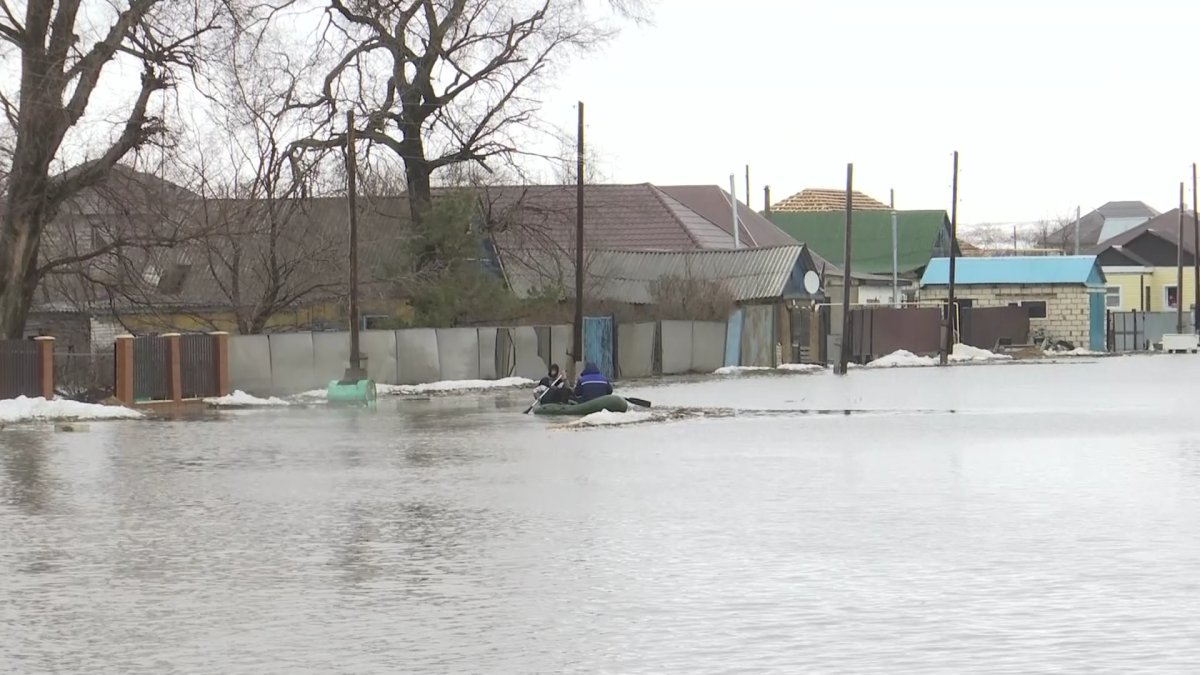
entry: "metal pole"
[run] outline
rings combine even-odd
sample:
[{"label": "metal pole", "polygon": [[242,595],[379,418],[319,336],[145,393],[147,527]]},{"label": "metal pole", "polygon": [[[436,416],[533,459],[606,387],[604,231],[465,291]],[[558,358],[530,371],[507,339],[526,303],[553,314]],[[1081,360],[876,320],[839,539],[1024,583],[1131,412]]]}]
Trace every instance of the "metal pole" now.
[{"label": "metal pole", "polygon": [[1193,205],[1193,244],[1192,248],[1194,280],[1193,287],[1194,292],[1193,299],[1194,310],[1193,323],[1193,330],[1200,330],[1200,254],[1200,205],[1200,199],[1197,194],[1197,163],[1192,163]]},{"label": "metal pole", "polygon": [[953,170],[951,224],[951,238],[949,263],[947,317],[945,343],[940,360],[942,365],[946,365],[953,350],[956,308],[955,293],[957,230],[958,189],[959,175],[959,154],[956,150],[953,155]]},{"label": "metal pole", "polygon": [[853,211],[851,195],[853,194],[853,164],[849,163],[847,168],[846,208],[844,236],[843,291],[842,306],[842,324],[839,354],[839,361],[836,372],[842,375],[847,375],[850,352],[852,348],[851,330],[850,297],[852,286],[852,215]]},{"label": "metal pole", "polygon": [[1183,244],[1185,200],[1185,184],[1181,181],[1179,193],[1178,241],[1177,252],[1177,289],[1176,294],[1177,334],[1182,334],[1184,330],[1184,321],[1182,296],[1183,284]]},{"label": "metal pole", "polygon": [[571,368],[575,371],[574,364],[583,360],[584,274],[584,184],[585,162],[584,127],[584,104],[581,100],[578,104],[577,154],[576,236],[575,265],[575,311],[573,331],[572,361]]},{"label": "metal pole", "polygon": [[740,249],[740,231],[737,210],[737,206],[735,178],[735,174],[730,174],[730,194],[731,214],[734,242],[734,249]]},{"label": "metal pole", "polygon": [[750,187],[750,166],[746,164],[745,171],[745,190],[744,194],[747,201],[748,208],[750,206],[751,194]]},{"label": "metal pole", "polygon": [[[770,214],[771,202],[770,197],[770,185],[764,187],[764,212],[768,217]],[[748,200],[750,195],[747,195]]]},{"label": "metal pole", "polygon": [[1077,205],[1077,210],[1074,231],[1074,255],[1080,255],[1080,231],[1081,211],[1081,207]]},{"label": "metal pole", "polygon": [[358,301],[358,277],[359,271],[356,196],[356,168],[355,123],[353,110],[346,113],[347,130],[346,139],[347,196],[349,229],[349,256],[350,260],[349,279],[350,362],[345,380],[357,380],[364,378],[361,367],[361,358],[359,329],[360,317]]},{"label": "metal pole", "polygon": [[891,218],[892,251],[893,273],[893,305],[897,308],[901,307],[898,277],[898,219],[895,207],[894,189],[890,194]]}]

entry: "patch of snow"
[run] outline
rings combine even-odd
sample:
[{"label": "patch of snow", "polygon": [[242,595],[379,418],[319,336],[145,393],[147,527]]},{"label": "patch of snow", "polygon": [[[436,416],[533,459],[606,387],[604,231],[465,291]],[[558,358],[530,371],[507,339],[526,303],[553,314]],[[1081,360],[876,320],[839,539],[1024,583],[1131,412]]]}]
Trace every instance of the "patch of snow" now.
[{"label": "patch of snow", "polygon": [[934,357],[920,356],[906,350],[898,350],[894,352],[870,362],[864,367],[871,368],[900,368],[934,366],[938,364],[938,359]]},{"label": "patch of snow", "polygon": [[1105,355],[1105,352],[1094,351],[1082,347],[1071,350],[1052,350],[1046,353],[1047,355],[1055,357],[1074,357],[1097,356]]},{"label": "patch of snow", "polygon": [[583,417],[566,425],[572,427],[620,426],[647,422],[657,418],[653,413],[637,411],[619,413],[606,410],[602,410]]},{"label": "patch of snow", "polygon": [[23,396],[15,399],[0,400],[0,423],[15,423],[33,421],[84,420],[139,419],[143,415],[139,412],[125,407],[91,404],[62,399],[47,400],[43,398],[28,398]]},{"label": "patch of snow", "polygon": [[282,407],[290,405],[288,401],[274,397],[260,398],[246,393],[240,390],[236,390],[232,394],[222,397],[205,399],[206,404],[213,407],[224,408]]},{"label": "patch of snow", "polygon": [[715,375],[725,376],[755,373],[777,372],[800,373],[809,373],[820,372],[825,370],[824,366],[813,364],[782,364],[774,368],[758,366],[728,366],[717,369],[712,373]]},{"label": "patch of snow", "polygon": [[414,395],[436,393],[461,392],[476,392],[527,387],[537,384],[532,380],[520,377],[509,377],[496,380],[457,380],[443,381],[414,385],[377,385],[377,393],[382,396]]},{"label": "patch of snow", "polygon": [[968,362],[1007,361],[1013,358],[1009,355],[996,354],[988,350],[959,343],[954,345],[949,361],[957,363]]}]

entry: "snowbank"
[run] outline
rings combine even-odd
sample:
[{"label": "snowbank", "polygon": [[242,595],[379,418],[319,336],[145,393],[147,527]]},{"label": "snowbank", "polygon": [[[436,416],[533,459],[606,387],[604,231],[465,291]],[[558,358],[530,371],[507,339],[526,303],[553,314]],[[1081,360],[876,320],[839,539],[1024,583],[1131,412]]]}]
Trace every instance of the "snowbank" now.
[{"label": "snowbank", "polygon": [[502,389],[508,389],[533,386],[537,382],[525,378],[517,377],[509,377],[496,380],[456,380],[435,382],[415,385],[377,385],[377,391],[379,395],[414,395],[436,393],[465,392],[478,392]]},{"label": "snowbank", "polygon": [[960,343],[955,344],[951,355],[949,361],[958,363],[965,362],[974,362],[1005,361],[1012,360],[1012,356],[1006,355],[996,354],[988,350],[974,347]]},{"label": "snowbank", "polygon": [[1099,352],[1080,347],[1072,350],[1053,350],[1046,352],[1046,356],[1057,357],[1076,357],[1099,356],[1107,355],[1106,352]]},{"label": "snowbank", "polygon": [[205,399],[205,403],[211,407],[226,408],[282,407],[290,405],[288,401],[273,397],[265,398],[259,398],[238,390],[224,397]]},{"label": "snowbank", "polygon": [[713,374],[722,376],[739,375],[755,373],[780,372],[793,373],[809,373],[820,372],[825,370],[824,366],[813,364],[782,364],[774,368],[757,366],[728,366],[720,368],[714,371]]},{"label": "snowbank", "polygon": [[897,351],[867,363],[865,367],[870,368],[899,368],[933,366],[938,364],[938,359],[934,357],[920,356],[906,350],[899,350]]},{"label": "snowbank", "polygon": [[566,426],[575,427],[621,426],[646,422],[654,420],[656,416],[652,413],[639,411],[619,413],[606,410],[602,410],[582,417]]},{"label": "snowbank", "polygon": [[16,399],[0,400],[0,423],[13,423],[33,421],[139,419],[143,414],[128,408],[84,403],[61,399],[47,400],[43,398],[32,398],[20,397]]}]

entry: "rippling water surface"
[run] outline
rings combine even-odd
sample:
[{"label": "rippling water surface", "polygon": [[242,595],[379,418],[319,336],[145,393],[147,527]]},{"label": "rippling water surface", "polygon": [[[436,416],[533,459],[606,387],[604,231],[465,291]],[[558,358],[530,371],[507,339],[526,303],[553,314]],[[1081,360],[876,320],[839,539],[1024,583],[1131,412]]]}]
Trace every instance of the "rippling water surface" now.
[{"label": "rippling water surface", "polygon": [[207,422],[95,423],[88,434],[57,434],[45,427],[0,430],[0,672],[162,673],[435,672],[1200,672],[1200,433],[1196,410],[1200,357],[1157,357],[1058,365],[979,367],[715,380],[639,388],[657,406],[694,409],[684,420],[580,431],[518,412],[525,399],[512,396],[384,402],[376,412],[308,409],[228,414]]}]

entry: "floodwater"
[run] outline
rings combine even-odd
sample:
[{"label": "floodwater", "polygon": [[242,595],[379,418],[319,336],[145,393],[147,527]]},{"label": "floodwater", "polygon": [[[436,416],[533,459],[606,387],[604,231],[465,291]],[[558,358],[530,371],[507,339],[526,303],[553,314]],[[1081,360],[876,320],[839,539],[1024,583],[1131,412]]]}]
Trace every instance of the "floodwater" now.
[{"label": "floodwater", "polygon": [[689,408],[684,418],[622,428],[567,429],[562,421],[519,415],[525,397],[508,396],[384,402],[375,412],[314,408],[228,414],[207,422],[95,423],[88,434],[57,434],[45,427],[0,430],[0,673],[782,672],[865,673],[1200,672],[1200,423],[1195,402],[1200,356],[1103,359],[1084,363],[853,372],[849,375],[748,377],[638,388],[657,406]]}]

